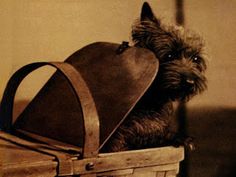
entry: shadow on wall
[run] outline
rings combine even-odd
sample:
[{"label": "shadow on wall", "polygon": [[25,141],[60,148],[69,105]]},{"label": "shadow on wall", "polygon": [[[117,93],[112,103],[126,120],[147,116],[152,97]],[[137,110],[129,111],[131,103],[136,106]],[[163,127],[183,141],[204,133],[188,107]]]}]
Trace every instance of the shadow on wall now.
[{"label": "shadow on wall", "polygon": [[25,108],[28,104],[30,101],[28,100],[19,100],[15,102],[14,105],[13,117],[13,121],[14,123],[17,118]]},{"label": "shadow on wall", "polygon": [[218,107],[197,107],[188,109],[187,115],[188,119],[188,123],[187,128],[190,136],[196,137],[195,143],[197,147],[196,151],[187,154],[188,170],[188,177],[235,177],[236,171],[236,132],[236,108]]}]

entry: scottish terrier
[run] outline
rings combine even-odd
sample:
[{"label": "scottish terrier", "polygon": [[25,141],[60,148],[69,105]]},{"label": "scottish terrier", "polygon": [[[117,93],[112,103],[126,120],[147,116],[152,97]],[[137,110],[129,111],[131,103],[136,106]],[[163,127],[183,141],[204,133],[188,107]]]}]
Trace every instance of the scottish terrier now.
[{"label": "scottish terrier", "polygon": [[191,139],[181,137],[171,129],[171,119],[173,119],[173,101],[187,101],[195,95],[199,94],[206,89],[206,79],[204,75],[206,68],[206,62],[204,59],[204,44],[200,36],[190,31],[185,30],[181,27],[175,26],[169,26],[163,25],[159,19],[155,17],[149,4],[145,2],[143,5],[141,13],[141,18],[132,26],[132,38],[135,46],[151,50],[159,60],[160,65],[158,73],[154,81],[151,86],[126,119],[116,131],[105,145],[101,151],[112,152],[128,150],[140,149],[170,145],[176,146],[189,144],[191,143]]}]

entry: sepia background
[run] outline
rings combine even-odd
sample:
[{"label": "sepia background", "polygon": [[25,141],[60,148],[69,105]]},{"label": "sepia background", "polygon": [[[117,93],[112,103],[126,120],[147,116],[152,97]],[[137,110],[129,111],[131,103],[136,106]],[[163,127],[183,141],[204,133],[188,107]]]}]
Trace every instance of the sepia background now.
[{"label": "sepia background", "polygon": [[[0,52],[0,97],[1,97],[7,81],[12,74],[22,66],[31,62],[42,61],[63,61],[74,52],[84,46],[93,42],[100,41],[105,41],[119,43],[123,41],[130,41],[130,32],[133,21],[138,18],[143,1],[138,0],[51,0],[1,0],[0,3]],[[235,175],[236,163],[235,140],[236,142],[236,83],[236,52],[235,48],[236,44],[236,0],[184,0],[184,11],[185,27],[196,30],[202,35],[206,42],[206,52],[208,56],[208,70],[206,74],[208,79],[208,91],[190,101],[187,106],[188,125],[187,130],[196,137],[199,149],[187,156],[187,169],[185,175],[191,177],[229,177]],[[31,99],[48,79],[54,70],[50,68],[43,68],[33,74],[25,80],[17,93],[16,100],[19,102]],[[161,18],[164,23],[175,23],[176,9],[176,0],[148,0],[156,15]]]}]

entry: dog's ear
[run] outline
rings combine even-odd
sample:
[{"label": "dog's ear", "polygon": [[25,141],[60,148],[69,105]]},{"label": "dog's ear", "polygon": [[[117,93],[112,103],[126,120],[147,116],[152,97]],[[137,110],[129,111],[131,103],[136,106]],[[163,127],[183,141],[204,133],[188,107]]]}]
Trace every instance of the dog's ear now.
[{"label": "dog's ear", "polygon": [[160,22],[155,16],[152,11],[151,7],[150,6],[147,2],[144,2],[143,7],[142,5],[141,16],[141,21],[149,21],[147,20],[151,21],[156,22],[154,23],[160,24]]}]

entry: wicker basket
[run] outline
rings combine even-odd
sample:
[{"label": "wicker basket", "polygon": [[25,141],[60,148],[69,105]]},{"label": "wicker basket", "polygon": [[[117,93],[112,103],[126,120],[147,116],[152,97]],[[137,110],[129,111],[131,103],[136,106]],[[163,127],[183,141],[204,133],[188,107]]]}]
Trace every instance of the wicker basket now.
[{"label": "wicker basket", "polygon": [[[31,138],[32,137],[41,141],[36,142],[28,141],[1,131],[0,132],[0,177],[42,177],[65,176],[79,175],[88,177],[99,176],[108,177],[106,176],[129,177],[176,177],[179,171],[179,164],[182,159],[183,161],[184,153],[183,148],[166,147],[140,150],[113,153],[99,154],[95,157],[89,158],[83,158],[81,155],[81,148],[76,147],[50,139],[36,135],[30,134]],[[28,133],[24,132],[24,133],[29,135]],[[72,149],[74,153],[71,153]]]},{"label": "wicker basket", "polygon": [[[178,148],[171,147],[167,147],[110,153],[99,153],[99,121],[94,102],[90,92],[79,72],[67,63],[34,63],[26,66],[16,72],[10,80],[4,94],[1,106],[1,117],[3,126],[1,126],[5,132],[0,132],[0,177],[14,177],[18,176],[31,177],[73,176],[78,175],[82,177],[109,176],[148,177],[175,177],[178,173],[180,161],[184,159],[184,151],[182,147]],[[77,147],[64,143],[21,130],[17,130],[11,131],[12,117],[12,111],[15,92],[22,79],[30,72],[44,65],[49,65],[54,67],[61,71],[70,83],[77,97],[80,101],[83,114],[85,131],[84,136],[84,142],[83,147]]]}]

